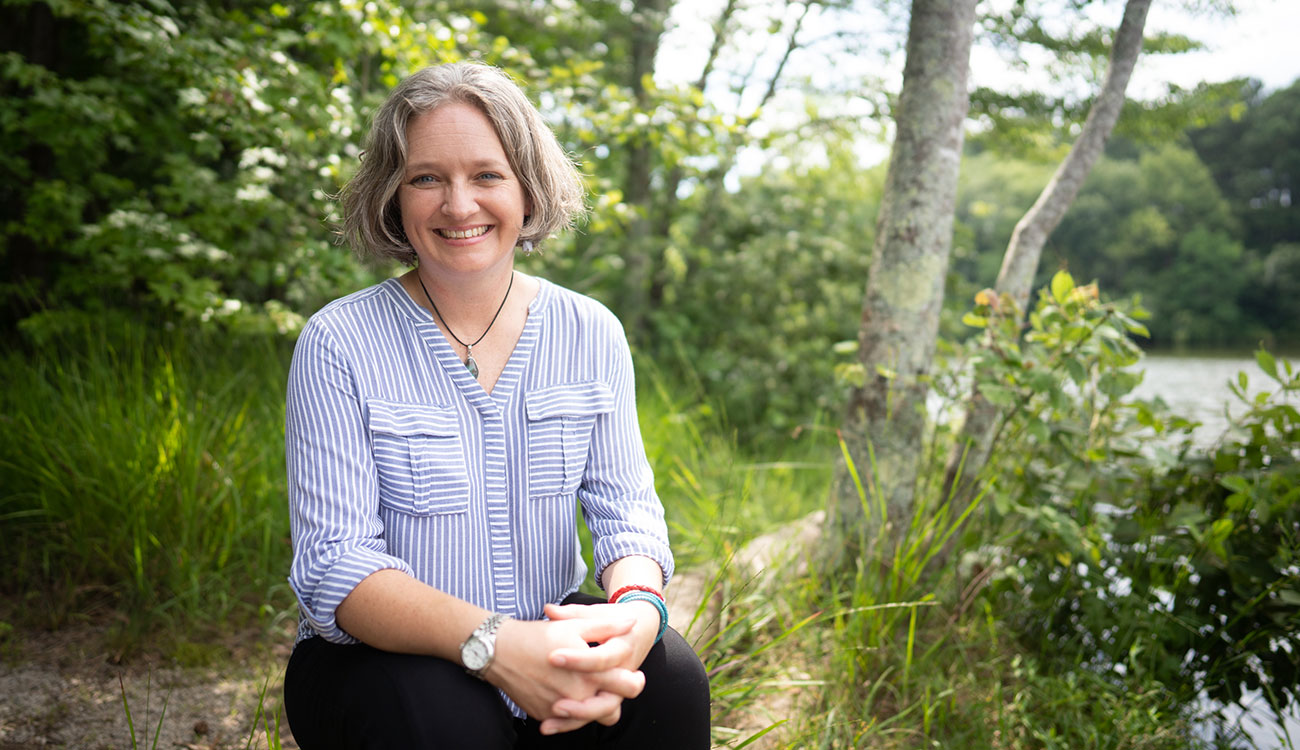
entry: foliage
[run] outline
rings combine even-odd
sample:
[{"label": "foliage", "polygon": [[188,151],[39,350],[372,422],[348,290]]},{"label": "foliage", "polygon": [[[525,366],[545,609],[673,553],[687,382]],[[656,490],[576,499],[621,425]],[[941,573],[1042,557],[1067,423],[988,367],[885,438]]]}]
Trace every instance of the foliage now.
[{"label": "foliage", "polygon": [[[1105,537],[1101,512],[1081,524],[1065,492],[1080,491],[1105,504],[1107,483],[1140,489],[1140,462],[1173,459],[1106,447],[1088,427],[1145,420],[1176,436],[1186,425],[1147,405],[1105,406],[1103,383],[1128,384],[1087,363],[1084,382],[1037,394],[1030,372],[1055,355],[1058,381],[1076,369],[1047,345],[1117,357],[1128,348],[1098,331],[1123,329],[1122,312],[1060,282],[1041,320],[1044,338],[1019,347],[1024,366],[1003,375],[1026,405],[1004,430],[1002,474],[966,517],[930,489],[898,544],[877,545],[847,579],[819,580],[816,573],[782,575],[775,592],[760,590],[737,569],[710,581],[710,591],[725,604],[716,621],[698,623],[698,647],[714,677],[716,741],[740,741],[762,730],[734,730],[736,720],[797,686],[806,691],[786,723],[771,732],[796,746],[870,744],[910,748],[921,735],[951,746],[1076,747],[1185,747],[1193,744],[1184,696],[1150,671],[1103,669],[1081,636],[1135,620],[1143,598],[1105,599],[1077,565],[1093,566],[1089,544],[1099,547],[1106,564],[1122,536]],[[280,452],[286,347],[266,341],[99,330],[4,356],[13,384],[3,405],[3,455],[14,458],[0,466],[9,594],[17,594],[32,614],[53,621],[116,610],[131,620],[137,647],[150,627],[165,626],[201,639],[191,628],[207,619],[272,621],[293,611],[282,580],[288,554]],[[753,455],[740,448],[708,399],[667,371],[642,379],[641,425],[682,570],[733,558],[747,540],[822,507],[836,448],[828,430],[809,430],[781,451]],[[1189,526],[1205,534],[1223,514],[1236,513],[1224,560],[1282,560],[1295,541],[1269,535],[1275,526],[1241,524],[1249,511],[1212,477],[1197,486],[1220,495],[1220,507]],[[1277,450],[1296,443],[1294,415],[1260,408],[1291,426],[1260,452],[1229,450],[1242,464],[1226,472],[1247,478],[1256,509],[1283,501],[1296,483],[1249,465],[1278,464]],[[1279,618],[1295,578],[1261,601],[1260,618]],[[1248,596],[1257,565],[1228,566],[1234,589]],[[1171,560],[1154,546],[1123,570],[1159,569]],[[1149,486],[1176,492],[1182,477],[1176,465]],[[1151,491],[1147,516],[1170,525],[1172,516]],[[1050,420],[1047,443],[1034,439],[1029,414]],[[1219,565],[1208,547],[1188,556],[1188,566]],[[951,561],[936,569],[946,533],[953,528]],[[1133,628],[1146,640],[1134,659],[1149,653],[1156,631]],[[137,591],[136,546],[144,563],[145,592]],[[164,555],[184,538],[190,556]],[[1190,647],[1199,655],[1211,641],[1195,638]],[[1089,472],[1103,475],[1094,489],[1084,483]],[[1195,545],[1190,531],[1179,531],[1188,550]],[[1200,587],[1219,585],[1207,574]]]},{"label": "foliage", "polygon": [[1245,293],[1249,282],[1231,213],[1205,168],[1190,149],[1166,146],[1141,154],[1136,161],[1103,161],[1083,189],[1076,204],[1049,243],[1048,252],[1079,276],[1093,278],[1117,295],[1140,294],[1153,315],[1152,339],[1159,344],[1221,344],[1239,339],[1244,323],[1236,299]]},{"label": "foliage", "polygon": [[11,33],[17,37],[3,56],[0,125],[4,194],[2,255],[15,273],[1,291],[7,327],[20,319],[31,332],[48,335],[106,310],[125,309],[196,323],[222,321],[262,330],[294,331],[300,311],[355,285],[364,277],[332,244],[323,224],[342,154],[355,154],[361,116],[353,102],[364,98],[351,66],[383,54],[377,34],[342,33],[365,16],[360,9],[326,3],[304,5],[298,13],[257,3],[116,3],[98,0],[84,3],[11,2]]},{"label": "foliage", "polygon": [[[0,516],[6,543],[0,550],[0,563],[9,574],[0,593],[23,609],[22,627],[53,627],[84,618],[130,623],[115,638],[126,652],[217,639],[245,621],[263,625],[281,639],[284,628],[271,628],[296,611],[284,580],[290,554],[282,452],[284,393],[290,351],[284,341],[267,337],[184,336],[131,328],[124,330],[87,329],[64,334],[28,349],[8,349],[0,359],[11,379],[0,404]],[[665,373],[644,379],[639,401],[642,430],[682,570],[731,557],[744,541],[821,505],[830,469],[824,432],[813,431],[783,454],[760,462],[740,449],[714,410],[699,407],[699,398]],[[763,693],[771,661],[754,659],[745,670],[734,668],[763,643],[754,638],[773,624],[752,588],[719,579],[711,585],[736,606],[710,627],[717,632],[698,646],[714,677],[713,694],[718,715],[741,710]],[[278,737],[275,726],[266,725],[267,737]]]},{"label": "foliage", "polygon": [[1286,342],[1300,341],[1300,296],[1296,295],[1297,247],[1300,243],[1300,223],[1295,205],[1300,174],[1300,124],[1300,81],[1265,96],[1258,81],[1238,81],[1237,103],[1231,115],[1188,132],[1191,143],[1209,169],[1228,202],[1241,228],[1241,242],[1245,245],[1257,291],[1241,300],[1242,308],[1277,334],[1276,339]]},{"label": "foliage", "polygon": [[741,181],[741,190],[719,197],[713,209],[674,230],[668,253],[670,277],[663,290],[663,304],[650,315],[658,335],[643,345],[652,360],[676,363],[700,381],[700,390],[715,407],[722,407],[729,423],[783,434],[820,414],[839,412],[843,393],[835,387],[836,344],[854,339],[883,173],[879,168],[864,172],[846,143],[831,147],[826,164],[819,164],[794,152],[781,160],[806,165],[768,172]]},{"label": "foliage", "polygon": [[1095,287],[1076,287],[1067,275],[1059,272],[1038,303],[1023,343],[995,297],[981,296],[967,322],[988,328],[988,343],[972,364],[982,392],[1008,410],[989,470],[994,482],[990,503],[1005,542],[972,550],[969,562],[989,572],[991,601],[1011,614],[1009,621],[1050,669],[1084,670],[1117,686],[1137,684],[1162,692],[1164,711],[1193,706],[1202,693],[1223,703],[1242,700],[1243,690],[1260,689],[1278,709],[1295,695],[1298,674],[1295,624],[1300,618],[1300,584],[1294,558],[1300,531],[1299,413],[1289,401],[1300,388],[1300,380],[1288,365],[1261,351],[1260,366],[1278,385],[1277,393],[1246,399],[1244,373],[1235,388],[1249,408],[1209,456],[1199,457],[1187,437],[1192,424],[1165,413],[1161,405],[1126,399],[1142,375],[1130,369],[1139,353],[1129,336],[1143,327],[1112,304],[1100,302]]},{"label": "foliage", "polygon": [[1115,527],[1118,574],[1132,580],[1131,596],[1147,602],[1161,601],[1165,627],[1125,634],[1106,650],[1114,658],[1132,652],[1131,666],[1169,684],[1184,684],[1183,691],[1203,690],[1220,703],[1241,702],[1248,691],[1261,692],[1270,705],[1279,710],[1300,697],[1300,506],[1300,412],[1295,401],[1300,392],[1300,372],[1261,349],[1256,358],[1271,390],[1248,395],[1249,376],[1243,371],[1231,387],[1242,411],[1209,454],[1182,461],[1172,471],[1150,476],[1137,494],[1132,516]]},{"label": "foliage", "polygon": [[[850,154],[875,116],[847,115],[841,92],[811,88],[788,75],[767,78],[726,57],[742,44],[786,47],[809,60],[853,44],[843,38],[814,39],[785,11],[748,9],[716,27],[722,52],[702,90],[634,76],[632,49],[662,31],[641,11],[629,14],[614,0],[555,7],[511,0],[478,3],[438,0],[260,3],[207,0],[189,3],[15,0],[5,5],[0,108],[0,254],[13,272],[0,286],[0,326],[46,337],[95,316],[290,334],[322,302],[375,280],[332,241],[333,193],[352,170],[367,115],[398,77],[431,62],[472,57],[501,65],[524,82],[588,176],[593,212],[580,232],[560,238],[523,266],[608,303],[626,321],[638,350],[663,363],[688,362],[746,435],[776,435],[842,402],[830,379],[836,342],[852,340],[881,179]],[[1236,245],[1237,230],[1184,150],[1164,149],[1142,156],[1139,172],[1103,164],[1115,177],[1091,184],[1053,242],[1058,261],[1122,294],[1140,290],[1157,314],[1156,342],[1212,343],[1249,336],[1285,340],[1299,315],[1291,244],[1262,249]],[[978,155],[967,160],[951,291],[965,297],[990,280],[1016,217],[1036,190],[1043,165]],[[985,32],[1059,55],[1059,73],[1105,50],[1095,29],[1055,38],[1031,9],[1023,23],[1011,16],[986,19]],[[1248,142],[1261,141],[1282,96],[1247,93]],[[1223,108],[1224,90],[1210,86],[1183,99],[1185,120],[1203,123]],[[813,14],[844,21],[856,11],[838,3],[814,3]],[[779,118],[745,108],[771,94],[782,103]],[[734,169],[765,148],[762,172],[746,178]],[[639,160],[649,185],[641,199],[632,195]],[[865,81],[853,95],[876,99],[879,82]],[[975,148],[1007,148],[992,129]],[[641,281],[626,272],[638,257],[650,268]],[[1053,152],[1052,140],[1037,137],[1034,153]],[[1168,185],[1187,185],[1176,197],[1161,198]],[[950,309],[945,331],[960,331]]]},{"label": "foliage", "polygon": [[[872,484],[856,484],[875,538],[862,541],[863,556],[852,562],[847,576],[818,568],[782,587],[766,606],[772,612],[819,612],[799,651],[786,648],[786,684],[810,685],[812,693],[790,709],[793,723],[777,729],[784,747],[1014,747],[1179,748],[1207,746],[1195,732],[1196,703],[1144,673],[1119,673],[1095,668],[1096,654],[1043,633],[1039,624],[1069,606],[1076,593],[1045,585],[1107,543],[1092,524],[1073,523],[1073,494],[1096,498],[1109,481],[1123,481],[1125,465],[1140,462],[1134,443],[1111,439],[1138,423],[1143,408],[1118,401],[1141,377],[1119,369],[1137,361],[1139,352],[1126,335],[1141,325],[1118,306],[1099,301],[1095,287],[1075,287],[1067,275],[1059,275],[1031,317],[1031,330],[1022,338],[1006,301],[984,294],[966,320],[990,331],[989,340],[963,349],[948,345],[952,355],[936,384],[943,392],[965,394],[970,369],[1011,412],[999,442],[998,465],[973,499],[940,495],[943,450],[929,452],[933,472],[916,494],[917,506],[904,518],[894,518]],[[1160,429],[1177,432],[1187,424],[1166,418]],[[951,433],[940,423],[931,439],[942,444]],[[1094,612],[1094,623],[1114,622],[1115,612]],[[872,473],[849,462],[855,479]]]},{"label": "foliage", "polygon": [[1266,96],[1258,80],[1237,81],[1236,105],[1229,116],[1189,131],[1191,144],[1209,168],[1217,184],[1229,201],[1243,228],[1242,241],[1249,247],[1264,251],[1280,243],[1300,241],[1300,222],[1295,215],[1294,204],[1300,172],[1300,87],[1300,81]]},{"label": "foliage", "polygon": [[60,335],[33,351],[9,350],[2,355],[9,382],[1,398],[0,509],[8,540],[0,554],[8,572],[4,590],[18,596],[32,619],[54,626],[100,606],[130,614],[128,643],[163,623],[202,631],[205,624],[238,622],[276,615],[290,603],[283,577],[289,561],[288,516],[284,503],[283,392],[287,369],[287,346],[270,338],[225,339],[213,336],[152,335],[133,327],[125,330],[83,329]]},{"label": "foliage", "polygon": [[[1151,342],[1160,345],[1197,346],[1232,344],[1248,336],[1267,338],[1287,329],[1272,325],[1266,316],[1253,314],[1266,271],[1240,243],[1238,226],[1229,205],[1194,152],[1171,144],[1152,148],[1133,148],[1131,158],[1108,157],[1100,161],[1047,245],[1039,282],[1046,283],[1054,271],[1067,267],[1074,276],[1093,279],[1117,295],[1141,294],[1145,307],[1152,311]],[[955,270],[974,288],[992,283],[1016,220],[1032,202],[1049,169],[1045,164],[996,158],[986,153],[968,157],[957,209],[958,226]],[[1269,294],[1266,305],[1287,305],[1290,280],[1281,269],[1289,268],[1290,255],[1281,248],[1266,278],[1278,294]]]},{"label": "foliage", "polygon": [[[759,648],[782,636],[804,612],[812,619],[799,644],[776,645],[785,666],[773,682],[802,691],[782,714],[791,721],[772,729],[781,747],[1018,747],[1177,748],[1209,746],[1196,729],[1201,708],[1177,683],[1162,683],[1148,672],[1107,668],[1103,649],[1069,641],[1051,628],[1058,619],[1075,617],[1101,629],[1125,622],[1122,608],[1140,606],[1132,601],[1075,612],[1077,602],[1090,600],[1067,583],[1081,565],[1094,566],[1094,554],[1113,555],[1103,511],[1110,492],[1133,486],[1140,469],[1170,465],[1171,452],[1142,453],[1152,431],[1177,437],[1191,426],[1151,405],[1129,403],[1123,398],[1142,376],[1130,370],[1141,354],[1128,336],[1143,329],[1132,311],[1100,300],[1095,286],[1078,287],[1061,273],[1044,293],[1023,336],[1008,300],[982,293],[966,321],[988,332],[985,340],[952,346],[935,383],[939,392],[961,399],[973,375],[1008,410],[992,468],[974,498],[940,495],[943,450],[928,450],[929,472],[907,517],[892,517],[879,489],[858,479],[874,472],[849,464],[872,535],[845,576],[817,566],[788,580],[761,602],[735,602],[737,610],[770,612],[770,626],[754,636]],[[942,404],[932,441],[940,445],[951,437]]]}]

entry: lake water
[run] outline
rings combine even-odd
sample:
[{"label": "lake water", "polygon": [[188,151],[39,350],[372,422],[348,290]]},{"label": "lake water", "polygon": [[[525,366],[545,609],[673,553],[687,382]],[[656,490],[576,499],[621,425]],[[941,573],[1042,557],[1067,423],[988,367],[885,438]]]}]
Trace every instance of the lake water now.
[{"label": "lake water", "polygon": [[1230,425],[1224,411],[1234,415],[1240,415],[1246,408],[1231,392],[1228,382],[1236,382],[1239,372],[1247,372],[1248,392],[1253,394],[1277,385],[1258,367],[1253,355],[1205,356],[1147,355],[1135,369],[1145,370],[1144,382],[1132,393],[1135,397],[1149,399],[1158,396],[1166,402],[1174,413],[1202,423],[1193,436],[1198,445],[1212,445]]},{"label": "lake water", "polygon": [[[1219,440],[1229,423],[1226,414],[1239,415],[1245,407],[1231,392],[1228,382],[1236,382],[1239,371],[1247,372],[1249,394],[1274,388],[1278,385],[1260,370],[1253,355],[1203,356],[1147,355],[1139,366],[1147,372],[1144,381],[1135,391],[1134,395],[1143,398],[1161,397],[1178,414],[1203,423],[1194,433],[1194,442],[1205,447]],[[1296,747],[1300,742],[1300,710],[1294,704],[1289,711],[1284,725],[1289,741],[1283,734],[1266,702],[1258,694],[1247,700],[1253,702],[1247,711],[1232,710],[1228,714],[1261,750],[1278,750]]]}]

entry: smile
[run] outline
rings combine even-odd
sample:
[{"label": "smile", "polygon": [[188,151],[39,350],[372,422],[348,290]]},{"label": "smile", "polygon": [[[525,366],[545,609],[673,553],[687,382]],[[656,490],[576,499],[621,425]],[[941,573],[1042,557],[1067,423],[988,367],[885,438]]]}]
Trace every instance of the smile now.
[{"label": "smile", "polygon": [[465,230],[458,230],[440,229],[436,231],[442,237],[450,239],[467,239],[477,237],[487,233],[491,228],[490,224]]}]

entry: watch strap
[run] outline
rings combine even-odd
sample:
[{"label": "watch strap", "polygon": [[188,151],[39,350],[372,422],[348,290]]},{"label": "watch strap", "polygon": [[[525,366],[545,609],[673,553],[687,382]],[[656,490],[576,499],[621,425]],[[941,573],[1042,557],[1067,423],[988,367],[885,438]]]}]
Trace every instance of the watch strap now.
[{"label": "watch strap", "polygon": [[492,613],[476,628],[461,646],[462,652],[470,641],[479,640],[488,644],[490,656],[487,663],[481,669],[466,669],[471,674],[482,679],[483,673],[492,662],[495,655],[495,638],[500,625],[508,617],[500,613]]}]

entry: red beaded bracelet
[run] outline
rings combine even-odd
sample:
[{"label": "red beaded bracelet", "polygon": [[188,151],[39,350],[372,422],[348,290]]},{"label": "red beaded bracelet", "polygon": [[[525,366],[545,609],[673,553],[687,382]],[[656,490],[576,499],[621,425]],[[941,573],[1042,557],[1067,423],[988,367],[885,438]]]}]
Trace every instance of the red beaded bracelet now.
[{"label": "red beaded bracelet", "polygon": [[655,596],[662,602],[666,602],[664,595],[659,591],[652,587],[638,584],[631,584],[622,587],[615,591],[609,598],[609,603],[617,603],[620,597],[632,591],[640,591],[649,593]]}]

